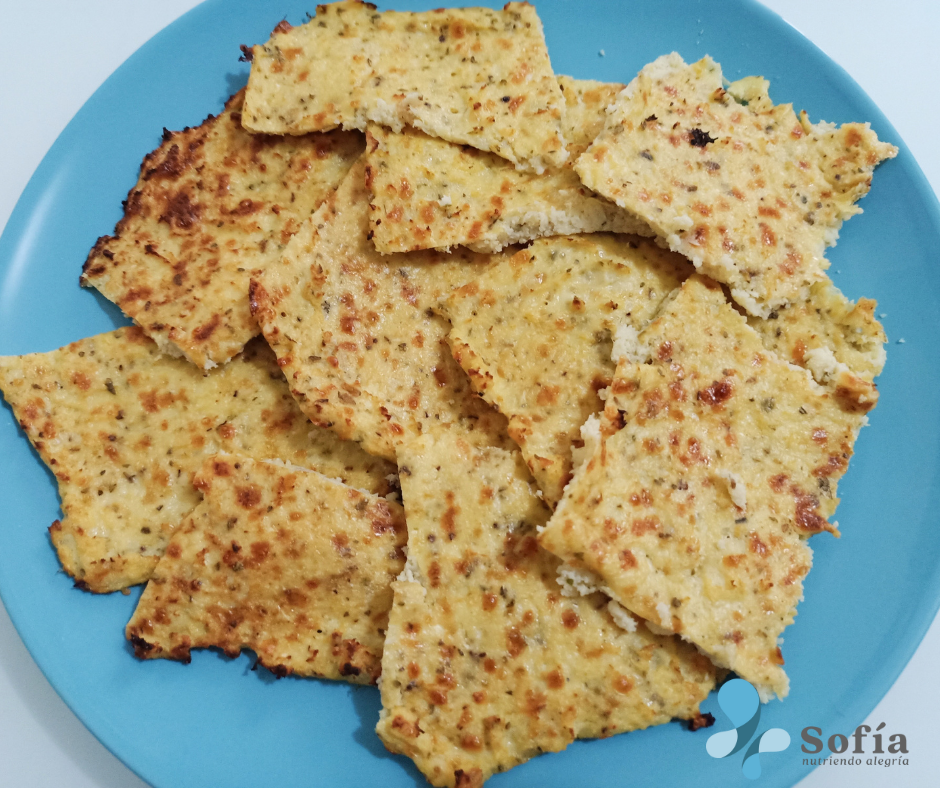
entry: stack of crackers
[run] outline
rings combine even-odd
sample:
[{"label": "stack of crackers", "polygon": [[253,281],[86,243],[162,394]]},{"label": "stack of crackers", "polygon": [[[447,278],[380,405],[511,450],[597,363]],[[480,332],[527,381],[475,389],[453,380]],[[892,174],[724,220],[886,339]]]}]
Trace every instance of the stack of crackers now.
[{"label": "stack of crackers", "polygon": [[271,672],[379,684],[383,707],[376,731],[390,751],[406,754],[435,786],[479,786],[488,777],[581,737],[601,737],[681,719],[707,725],[698,705],[730,670],[755,685],[764,700],[788,694],[780,634],[793,620],[813,555],[807,539],[825,530],[836,535],[837,487],[877,393],[886,340],[870,299],[852,303],[828,280],[824,253],[871,184],[875,165],[897,154],[864,124],[817,124],[768,98],[768,82],[754,76],[728,85],[710,57],[688,66],[676,53],[655,60],[625,86],[555,76],[533,6],[399,13],[347,0],[323,6],[301,27],[280,23],[267,43],[244,51],[252,63],[248,86],[200,126],[171,134],[146,158],[113,236],[101,237],[86,260],[80,280],[116,303],[135,324],[46,353],[0,359],[0,386],[26,434],[58,480],[63,514],[49,530],[63,567],[84,590],[108,592],[148,583],[126,631],[138,657],[189,660],[192,648],[251,649]]}]

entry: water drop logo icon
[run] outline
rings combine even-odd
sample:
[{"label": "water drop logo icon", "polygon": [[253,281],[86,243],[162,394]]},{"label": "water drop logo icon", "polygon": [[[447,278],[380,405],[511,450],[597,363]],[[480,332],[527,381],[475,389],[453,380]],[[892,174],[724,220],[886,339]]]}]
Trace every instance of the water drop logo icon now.
[{"label": "water drop logo icon", "polygon": [[746,778],[757,779],[761,774],[760,753],[782,752],[790,745],[790,738],[787,732],[779,728],[773,728],[763,732],[748,746],[749,742],[757,729],[760,720],[761,706],[757,690],[749,683],[741,679],[734,679],[724,684],[718,692],[719,706],[735,727],[729,730],[721,731],[710,736],[706,744],[706,750],[712,758],[725,758],[747,747],[742,764],[742,770]]},{"label": "water drop logo icon", "polygon": [[715,733],[707,740],[706,751],[714,758],[723,758],[735,753],[745,747],[755,732],[760,720],[760,700],[757,692],[751,684],[741,679],[734,679],[724,684],[719,691],[718,696],[719,706],[736,727],[734,729]]},{"label": "water drop logo icon", "polygon": [[756,779],[761,776],[760,753],[771,753],[784,751],[789,747],[790,741],[789,735],[785,730],[778,728],[771,728],[764,732],[750,745],[745,753],[742,769],[745,776],[750,779]]}]

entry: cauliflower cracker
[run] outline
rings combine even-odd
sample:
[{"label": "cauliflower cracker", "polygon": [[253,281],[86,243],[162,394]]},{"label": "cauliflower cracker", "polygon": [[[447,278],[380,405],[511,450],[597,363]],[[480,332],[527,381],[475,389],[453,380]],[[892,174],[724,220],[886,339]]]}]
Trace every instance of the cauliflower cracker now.
[{"label": "cauliflower cracker", "polygon": [[295,134],[338,127],[364,129],[367,121],[386,125],[398,131],[407,124],[439,138],[493,152],[522,168],[542,172],[546,167],[562,165],[567,156],[561,126],[565,102],[551,67],[540,20],[531,4],[510,2],[501,11],[484,8],[442,9],[425,12],[377,12],[375,5],[349,0],[318,6],[316,16],[302,26],[278,25],[267,44],[254,46],[243,122],[250,131],[280,134]]},{"label": "cauliflower cracker", "polygon": [[783,698],[789,689],[777,638],[793,620],[812,557],[805,536],[834,528],[827,520],[837,507],[836,484],[846,469],[859,425],[805,371],[783,361],[763,347],[760,338],[728,303],[718,285],[696,275],[689,279],[637,339],[647,362],[621,360],[607,400],[595,449],[577,471],[546,529],[540,534],[540,544],[577,568],[597,573],[621,605],[664,630],[679,634],[713,659],[756,686],[765,700],[773,693]]},{"label": "cauliflower cracker", "polygon": [[610,359],[616,332],[624,325],[640,330],[653,318],[663,300],[694,270],[681,257],[634,236],[596,234],[567,237],[543,238],[517,253],[508,261],[493,262],[478,278],[455,291],[441,308],[453,324],[448,339],[457,362],[466,370],[477,392],[509,418],[509,433],[519,447],[547,502],[555,505],[571,475],[571,450],[587,417],[603,409],[599,394],[613,379],[616,363]]},{"label": "cauliflower cracker", "polygon": [[408,755],[434,786],[478,787],[492,774],[515,766],[542,752],[560,751],[575,739],[599,737],[697,716],[699,704],[714,686],[715,670],[705,657],[675,637],[655,635],[625,612],[633,631],[622,629],[611,616],[608,598],[599,593],[577,598],[563,596],[556,577],[560,561],[537,545],[536,531],[550,513],[534,494],[519,452],[473,447],[453,433],[430,432],[400,448],[403,497],[408,523],[408,560],[402,577],[396,582],[379,685],[384,707],[376,730],[388,749]]},{"label": "cauliflower cracker", "polygon": [[166,357],[138,327],[127,327],[76,342],[58,350],[15,357],[0,357],[0,387],[23,430],[58,481],[64,518],[53,523],[49,532],[63,566],[79,585],[95,592],[109,592],[146,581],[162,554],[171,532],[200,501],[191,479],[205,457],[220,451],[233,451],[261,459],[275,458],[307,467],[379,494],[387,494],[394,467],[310,424],[297,407],[269,348],[257,339],[223,368],[204,374],[186,360]]},{"label": "cauliflower cracker", "polygon": [[448,322],[430,309],[483,270],[491,257],[467,252],[422,252],[385,256],[378,254],[368,237],[368,194],[364,179],[364,161],[354,165],[344,182],[292,239],[282,260],[268,267],[251,286],[251,307],[302,409],[315,424],[332,429],[343,438],[358,441],[369,453],[394,461],[396,447],[407,435],[419,435],[427,424],[452,424],[490,446],[508,443],[505,419],[474,394],[469,380],[453,358],[446,343]]},{"label": "cauliflower cracker", "polygon": [[773,105],[767,93],[769,82],[752,76],[724,88],[720,66],[707,57],[689,66],[675,52],[649,64],[621,94],[602,132],[574,166],[586,185],[649,223],[670,248],[689,257],[701,272],[730,286],[732,297],[751,314],[766,317],[772,309],[805,296],[806,286],[822,279],[828,265],[823,250],[836,242],[842,221],[861,211],[855,204],[869,189],[874,166],[897,153],[896,147],[880,142],[867,124],[811,124],[804,112],[798,117],[790,105]]},{"label": "cauliflower cracker", "polygon": [[220,454],[206,459],[194,483],[205,498],[174,532],[125,630],[139,658],[163,657],[189,662],[191,648],[218,647],[231,657],[248,647],[257,654],[259,663],[278,675],[319,676],[366,684],[375,683],[380,673],[384,636],[392,600],[391,582],[404,567],[405,522],[401,505],[355,489],[316,472],[235,455]]},{"label": "cauliflower cracker", "polygon": [[252,135],[241,129],[242,91],[232,97],[219,117],[209,117],[202,125],[177,132],[165,131],[161,146],[144,159],[139,180],[124,204],[125,212],[113,235],[99,238],[84,265],[80,284],[94,287],[118,306],[170,355],[183,355],[203,370],[227,362],[259,331],[249,312],[247,295],[250,275],[279,257],[291,235],[338,183],[363,150],[363,136],[349,131],[291,137]]},{"label": "cauliflower cracker", "polygon": [[606,108],[624,86],[558,77],[568,105],[563,127],[570,158],[563,167],[549,169],[541,175],[519,171],[499,156],[432,137],[410,127],[398,133],[374,124],[367,129],[367,155],[372,193],[370,224],[377,250],[384,253],[464,245],[477,251],[495,252],[507,245],[545,236],[606,231],[653,234],[647,226],[616,205],[587,190],[570,165],[603,127]]},{"label": "cauliflower cracker", "polygon": [[886,340],[883,328],[874,316],[876,301],[864,298],[853,304],[827,278],[811,286],[808,298],[776,309],[765,319],[748,316],[748,322],[760,335],[766,347],[774,351],[782,358],[809,370],[816,382],[828,389],[843,409],[855,413],[860,427],[864,422],[865,414],[877,404],[878,394],[874,381],[884,366],[886,355],[884,347]]}]

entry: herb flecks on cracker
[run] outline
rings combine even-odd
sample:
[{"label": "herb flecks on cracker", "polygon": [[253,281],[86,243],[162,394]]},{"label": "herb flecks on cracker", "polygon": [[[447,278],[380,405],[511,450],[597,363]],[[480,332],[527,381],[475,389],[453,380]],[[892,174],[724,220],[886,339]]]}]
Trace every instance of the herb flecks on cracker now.
[{"label": "herb flecks on cracker", "polygon": [[259,332],[248,308],[247,294],[251,272],[279,258],[291,235],[339,182],[364,148],[360,134],[339,131],[295,137],[278,137],[248,134],[241,125],[243,90],[230,99],[222,113],[195,127],[176,132],[165,131],[161,146],[144,159],[139,180],[124,204],[125,212],[113,235],[100,237],[84,265],[81,281],[115,303],[170,355],[183,355],[203,370],[225,363]]},{"label": "herb flecks on cracker", "polygon": [[612,381],[616,365],[610,356],[619,330],[639,331],[650,321],[665,298],[694,270],[683,258],[639,237],[598,234],[540,239],[507,261],[500,260],[487,267],[478,278],[457,290],[440,308],[453,324],[448,339],[456,359],[471,377],[475,390],[509,419],[509,429],[548,503],[556,504],[572,471],[572,447],[580,445],[580,429],[588,417],[604,408],[600,395]]},{"label": "herb flecks on cracker", "polygon": [[853,304],[828,278],[811,286],[808,298],[776,309],[766,318],[748,317],[748,322],[760,335],[766,347],[788,361],[809,370],[815,381],[828,390],[837,404],[845,410],[855,414],[860,427],[864,423],[865,414],[877,405],[878,393],[874,380],[881,372],[885,362],[885,332],[873,313],[877,302],[864,298]]},{"label": "herb flecks on cracker", "polygon": [[621,359],[592,445],[539,542],[575,567],[596,573],[624,607],[701,648],[717,665],[729,668],[756,686],[765,700],[774,693],[783,698],[789,689],[777,638],[793,620],[813,558],[805,537],[836,528],[828,521],[837,506],[836,484],[846,470],[859,425],[853,414],[845,411],[803,371],[769,352],[715,283],[695,275],[686,282],[657,318],[636,338],[635,353],[646,356],[645,362]]},{"label": "herb flecks on cracker", "polygon": [[538,546],[535,536],[550,513],[532,492],[528,473],[517,451],[472,447],[453,433],[431,432],[400,448],[403,498],[408,524],[408,560],[402,577],[393,584],[394,596],[380,678],[383,708],[376,731],[390,750],[408,755],[434,786],[480,786],[485,779],[542,753],[562,750],[576,738],[602,737],[668,722],[672,718],[692,719],[716,680],[713,666],[692,647],[671,636],[656,636],[630,615],[618,610],[625,629],[614,622],[609,599],[600,593],[575,598],[564,596],[556,578],[560,561]]},{"label": "herb flecks on cracker", "polygon": [[874,166],[897,153],[895,146],[880,142],[867,124],[811,124],[804,112],[798,117],[790,105],[772,105],[766,81],[752,76],[724,88],[720,67],[708,57],[689,66],[674,52],[645,67],[621,95],[602,132],[574,166],[586,185],[646,221],[670,248],[689,257],[702,273],[730,286],[733,298],[750,313],[764,318],[776,307],[805,297],[807,286],[822,279],[827,266],[824,247],[835,244],[842,221],[861,211],[855,204],[868,191]]},{"label": "herb flecks on cracker", "polygon": [[370,453],[394,461],[396,446],[434,424],[451,425],[486,445],[509,444],[505,419],[474,394],[468,377],[452,357],[446,342],[448,321],[430,310],[457,288],[479,275],[492,258],[461,250],[450,255],[431,251],[397,255],[379,255],[368,236],[368,199],[364,162],[357,163],[339,188],[295,235],[282,258],[251,283],[251,307],[287,378],[301,408],[315,424],[330,428],[343,438],[358,441]]},{"label": "herb flecks on cracker", "polygon": [[605,110],[624,86],[560,76],[558,80],[567,101],[563,127],[570,159],[560,168],[549,168],[542,175],[516,170],[511,163],[496,155],[429,136],[415,129],[403,129],[399,134],[375,124],[367,129],[367,156],[372,194],[370,224],[377,250],[387,253],[463,245],[480,252],[495,252],[510,244],[527,242],[540,237],[574,233],[631,232],[651,235],[653,231],[632,215],[586,188],[571,166],[604,126]]},{"label": "herb flecks on cracker", "polygon": [[316,16],[302,26],[279,25],[267,43],[254,47],[243,123],[254,132],[294,134],[340,127],[364,130],[368,121],[389,126],[397,131],[407,124],[433,136],[493,152],[521,168],[542,172],[546,167],[562,165],[567,156],[561,126],[565,103],[550,63],[539,18],[531,4],[509,2],[502,11],[483,8],[443,9],[427,12],[378,12],[371,4],[350,0],[318,6]]},{"label": "herb flecks on cracker", "polygon": [[0,387],[18,422],[58,481],[64,518],[54,522],[49,532],[65,570],[82,586],[96,592],[113,591],[146,581],[163,552],[172,531],[201,500],[191,481],[205,457],[220,451],[237,452],[261,459],[277,459],[306,467],[380,494],[389,492],[388,476],[396,469],[311,424],[297,408],[270,349],[257,339],[227,365],[206,375],[187,361],[162,355],[157,346],[135,326],[78,341],[53,352],[0,358]]},{"label": "herb flecks on cracker", "polygon": [[404,567],[405,522],[401,506],[308,470],[223,453],[206,459],[194,483],[205,498],[174,532],[125,631],[140,658],[169,658],[189,662],[191,648],[217,647],[233,658],[245,647],[254,651],[260,664],[278,675],[318,676],[366,684],[375,683],[380,673],[384,635],[392,602],[391,583]]}]

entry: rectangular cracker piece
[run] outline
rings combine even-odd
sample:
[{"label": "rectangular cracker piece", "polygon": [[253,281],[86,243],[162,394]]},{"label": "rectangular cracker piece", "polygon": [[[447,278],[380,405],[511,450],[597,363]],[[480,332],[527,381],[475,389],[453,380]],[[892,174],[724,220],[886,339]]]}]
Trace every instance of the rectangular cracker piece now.
[{"label": "rectangular cracker piece", "polygon": [[784,359],[809,370],[816,382],[830,391],[834,399],[844,410],[856,414],[859,426],[864,424],[866,414],[878,403],[878,392],[873,380],[882,372],[886,357],[884,345],[887,340],[883,328],[874,315],[876,302],[865,297],[854,303],[845,297],[828,278],[810,286],[808,298],[776,309],[765,319],[748,316],[748,322],[760,335],[766,347]]},{"label": "rectangular cracker piece", "polygon": [[191,479],[206,456],[225,450],[261,459],[278,459],[312,469],[381,495],[390,491],[388,477],[396,468],[310,424],[297,407],[269,348],[258,339],[225,366],[205,375],[186,360],[166,357],[138,327],[128,327],[79,341],[52,352],[0,358],[0,388],[23,430],[58,481],[64,518],[55,521],[49,531],[63,566],[79,585],[95,592],[109,592],[146,581],[164,550],[171,532],[200,501]]},{"label": "rectangular cracker piece", "polygon": [[776,307],[805,296],[805,286],[823,279],[825,246],[835,244],[842,221],[861,211],[854,203],[868,191],[874,166],[897,153],[896,147],[879,141],[867,124],[811,124],[804,112],[798,117],[790,105],[773,106],[767,91],[770,83],[753,76],[723,88],[720,66],[707,57],[689,66],[674,52],[645,67],[619,98],[605,128],[574,166],[585,185],[648,222],[670,248],[689,257],[701,272],[731,287],[732,297],[751,314],[765,318]]},{"label": "rectangular cracker piece", "polygon": [[450,254],[427,252],[383,256],[377,252],[368,237],[368,198],[363,161],[354,165],[344,182],[293,238],[282,259],[251,282],[251,307],[302,409],[315,424],[330,428],[344,439],[359,441],[368,453],[394,461],[396,447],[405,437],[419,435],[428,424],[447,424],[470,434],[486,445],[507,445],[506,420],[473,393],[469,380],[452,357],[446,343],[447,321],[430,310],[434,305],[481,272],[491,258],[464,250]]},{"label": "rectangular cracker piece", "polygon": [[399,130],[407,124],[436,137],[495,153],[521,168],[538,172],[563,163],[567,156],[561,126],[565,102],[551,67],[540,20],[531,4],[510,2],[500,11],[483,8],[443,9],[427,12],[378,12],[372,4],[349,0],[318,6],[316,16],[302,26],[278,25],[267,44],[254,46],[243,124],[252,131],[280,134],[295,134],[339,127],[364,130],[367,120]]},{"label": "rectangular cracker piece", "polygon": [[470,376],[475,390],[509,419],[509,433],[519,447],[547,502],[556,504],[572,474],[572,446],[580,445],[580,429],[590,415],[604,409],[598,393],[613,380],[615,364],[610,355],[617,330],[639,331],[652,319],[662,302],[694,269],[683,258],[635,236],[595,235],[540,239],[505,262],[492,263],[477,279],[454,292],[441,308],[453,324],[448,339],[456,359]]},{"label": "rectangular cracker piece", "polygon": [[647,357],[646,363],[620,362],[594,442],[543,534],[539,543],[577,568],[597,573],[622,606],[695,644],[715,662],[754,684],[765,700],[774,693],[783,698],[789,689],[777,638],[793,620],[812,557],[805,536],[835,528],[827,520],[837,507],[836,483],[846,470],[858,425],[807,373],[769,352],[715,283],[696,275],[689,279],[637,339],[633,352]]},{"label": "rectangular cracker piece", "polygon": [[219,647],[232,658],[245,647],[257,653],[259,663],[278,675],[318,676],[374,685],[380,673],[385,631],[392,602],[391,583],[404,568],[405,522],[401,506],[306,469],[220,453],[205,460],[194,483],[205,498],[174,532],[125,630],[139,658],[168,658],[189,662],[191,648]]},{"label": "rectangular cracker piece", "polygon": [[570,158],[563,167],[547,169],[542,175],[518,171],[508,161],[496,155],[431,137],[413,128],[398,133],[374,124],[367,129],[367,158],[372,186],[370,225],[377,250],[386,253],[464,245],[481,252],[496,252],[508,245],[546,236],[607,231],[653,234],[649,228],[626,211],[586,189],[570,165],[603,127],[606,106],[613,102],[622,85],[558,77],[567,102],[564,131]]},{"label": "rectangular cracker piece", "polygon": [[693,648],[672,637],[657,636],[622,609],[615,609],[625,629],[615,623],[608,598],[601,593],[575,598],[563,596],[558,580],[559,561],[536,544],[536,533],[550,513],[532,492],[528,475],[517,451],[472,447],[455,435],[430,432],[400,449],[403,498],[408,524],[408,558],[403,576],[393,584],[394,596],[379,684],[383,708],[376,730],[388,749],[409,756],[434,786],[480,786],[489,776],[515,766],[540,753],[563,750],[573,739],[599,737],[697,716],[699,704],[715,684],[714,667]]},{"label": "rectangular cracker piece", "polygon": [[168,355],[183,355],[203,370],[229,361],[259,330],[249,311],[247,295],[250,273],[280,256],[290,236],[336,185],[364,148],[361,134],[339,131],[295,137],[276,137],[249,134],[240,126],[244,90],[229,99],[223,112],[198,126],[177,132],[165,131],[161,146],[144,158],[139,179],[125,203],[125,212],[113,235],[99,238],[84,265],[80,284],[96,288],[138,324]]}]

